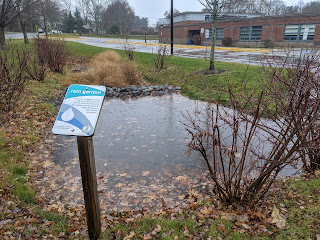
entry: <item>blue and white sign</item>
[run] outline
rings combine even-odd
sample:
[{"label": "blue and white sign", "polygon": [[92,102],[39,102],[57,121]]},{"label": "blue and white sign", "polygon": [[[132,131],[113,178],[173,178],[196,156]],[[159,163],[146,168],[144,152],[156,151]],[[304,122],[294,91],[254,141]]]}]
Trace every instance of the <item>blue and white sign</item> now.
[{"label": "blue and white sign", "polygon": [[97,121],[100,113],[106,90],[106,87],[102,86],[86,85],[71,85],[68,89],[65,97],[60,109],[59,113],[52,130],[54,134],[64,135],[81,136],[92,136],[94,133]]}]

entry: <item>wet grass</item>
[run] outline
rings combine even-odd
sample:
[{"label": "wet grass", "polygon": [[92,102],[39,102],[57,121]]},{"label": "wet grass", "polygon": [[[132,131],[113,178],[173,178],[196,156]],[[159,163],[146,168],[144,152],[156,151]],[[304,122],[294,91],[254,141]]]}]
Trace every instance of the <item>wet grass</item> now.
[{"label": "wet grass", "polygon": [[[258,66],[248,66],[244,64],[228,63],[217,61],[215,63],[216,69],[224,71],[222,73],[212,75],[198,74],[199,71],[207,69],[209,66],[209,61],[202,59],[191,59],[172,56],[168,56],[166,60],[166,69],[160,70],[155,68],[154,62],[155,54],[135,52],[133,62],[137,64],[140,73],[146,81],[154,85],[163,85],[168,84],[182,87],[182,94],[191,98],[199,100],[210,101],[214,100],[225,104],[228,100],[228,87],[232,86],[236,95],[240,92],[242,80],[246,79],[248,81],[246,87],[247,91],[255,92],[257,95],[261,91],[258,83],[261,76],[259,73],[263,69]],[[90,58],[97,54],[110,49],[95,47],[77,43],[69,42],[67,43],[71,53]],[[112,50],[117,52],[125,58],[127,58],[124,51],[120,50]]]},{"label": "wet grass", "polygon": [[288,226],[286,229],[279,231],[276,239],[315,239],[319,238],[320,230],[320,181],[319,177],[320,175],[320,171],[316,176],[309,179],[303,178],[294,178],[289,181],[282,189],[281,193],[276,196],[279,200],[279,203],[282,203],[288,211],[287,216],[287,222]]},{"label": "wet grass", "polygon": [[57,232],[61,232],[68,233],[68,228],[67,217],[57,213],[50,212],[37,208],[35,208],[35,214],[36,214],[44,219],[48,221],[53,222],[53,226],[51,226],[49,231],[45,228],[42,227],[44,226],[37,226],[37,224],[34,224],[34,226],[38,227],[39,230],[43,231],[43,233],[49,232],[50,233],[52,231]]},{"label": "wet grass", "polygon": [[[81,36],[84,37],[93,37],[104,38],[123,39],[130,39],[145,40],[145,36],[143,35],[129,35],[126,37],[125,35],[115,34],[97,34],[93,33],[89,34],[83,34],[82,32]],[[49,37],[53,37],[70,38],[79,38],[80,36],[79,34],[69,33],[60,33],[58,34],[49,34]],[[150,40],[159,40],[158,35],[147,35],[147,41]]]},{"label": "wet grass", "polygon": [[[31,205],[35,204],[35,193],[31,185],[28,181],[27,171],[29,162],[27,153],[36,149],[36,146],[39,142],[40,138],[43,133],[43,127],[47,127],[50,122],[45,120],[53,116],[57,111],[52,103],[57,96],[51,94],[61,88],[57,86],[58,79],[62,75],[49,75],[44,82],[30,81],[27,85],[22,97],[16,106],[14,112],[5,113],[1,112],[0,130],[0,188],[8,187],[13,189],[12,194],[18,202],[22,204]],[[31,44],[25,45],[22,40],[14,40],[6,42],[19,50],[29,49],[33,46]]]},{"label": "wet grass", "polygon": [[[154,239],[188,239],[187,234],[196,235],[203,239],[252,239],[316,239],[320,232],[320,174],[313,178],[298,178],[288,181],[273,197],[270,201],[277,205],[284,204],[283,214],[287,217],[287,225],[285,230],[278,229],[270,236],[261,235],[255,232],[249,234],[245,232],[239,232],[235,222],[222,219],[218,217],[202,224],[194,217],[187,212],[173,218],[168,215],[156,217],[145,217],[134,223],[111,223],[102,233],[102,239],[113,239],[116,234],[120,234],[119,240],[132,233],[136,235],[131,239],[143,239],[143,236],[161,227],[160,231],[155,233]],[[0,173],[0,188],[7,186],[13,188],[13,193],[18,202],[24,205],[31,205],[35,203],[35,193],[28,181],[27,169],[28,165],[25,155],[29,148],[36,148],[36,144],[42,133],[39,129],[39,124],[49,127],[47,117],[57,114],[52,102],[58,97],[55,92],[60,91],[62,87],[58,84],[64,76],[58,75],[47,76],[44,82],[30,82],[27,88],[27,95],[22,99],[20,111],[25,111],[25,118],[17,124],[0,126],[0,168],[2,175]],[[135,62],[146,79],[153,84],[170,84],[182,86],[183,94],[198,99],[205,100],[211,98],[223,99],[225,96],[220,92],[226,89],[228,80],[236,89],[240,87],[239,82],[247,69],[245,65],[228,63],[216,62],[216,67],[227,71],[217,76],[210,76],[196,75],[196,71],[204,69],[208,66],[208,61],[196,59],[188,59],[173,57],[168,58],[168,69],[159,71],[153,67],[153,58],[152,54],[135,53]],[[56,213],[49,212],[36,208],[34,214],[54,224],[48,225],[32,224],[36,229],[38,234],[42,236],[53,231],[68,233],[67,217]],[[92,57],[106,49],[75,43],[68,43],[71,52],[81,56]],[[250,78],[250,88],[258,89],[258,77],[256,71],[260,67],[251,67],[247,73]],[[124,51],[117,51],[124,57]],[[12,231],[17,227],[12,224]],[[202,205],[206,203],[198,203]]]},{"label": "wet grass", "polygon": [[[116,235],[123,239],[133,233],[135,234],[133,239],[149,239],[145,236],[150,235],[155,239],[191,239],[189,234],[198,239],[280,239],[318,239],[320,232],[320,180],[318,175],[317,177],[303,178],[295,178],[287,182],[277,193],[267,200],[271,206],[275,204],[286,218],[286,227],[283,229],[279,229],[272,225],[267,226],[269,234],[263,234],[258,231],[246,231],[234,221],[222,219],[218,216],[214,219],[210,218],[199,220],[197,213],[197,208],[202,206],[204,202],[194,207],[194,212],[187,212],[176,215],[172,218],[171,214],[157,217],[144,217],[134,224],[126,223],[117,223],[109,226],[102,235],[103,239],[111,239]],[[159,229],[158,233],[155,229]],[[267,218],[271,216],[264,216]]]}]

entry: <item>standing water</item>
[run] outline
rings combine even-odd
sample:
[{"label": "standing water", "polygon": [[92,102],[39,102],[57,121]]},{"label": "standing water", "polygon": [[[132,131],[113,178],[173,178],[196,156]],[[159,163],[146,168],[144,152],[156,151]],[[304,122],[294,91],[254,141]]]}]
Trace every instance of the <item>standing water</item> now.
[{"label": "standing water", "polygon": [[[205,106],[205,104],[176,94],[159,97],[145,97],[132,100],[126,100],[114,99],[105,101],[100,116],[94,138],[94,147],[98,180],[98,186],[101,208],[105,210],[124,210],[159,207],[165,202],[168,206],[175,206],[188,193],[189,189],[207,190],[213,187],[210,183],[204,162],[199,152],[192,152],[189,157],[187,152],[188,134],[183,125],[184,120],[180,112],[193,112],[199,104]],[[82,191],[77,149],[75,137],[55,136],[54,160],[57,165],[62,167],[62,171],[69,171],[61,184],[72,184],[72,196],[77,195],[75,204],[82,203]],[[70,199],[66,190],[63,197]]]}]

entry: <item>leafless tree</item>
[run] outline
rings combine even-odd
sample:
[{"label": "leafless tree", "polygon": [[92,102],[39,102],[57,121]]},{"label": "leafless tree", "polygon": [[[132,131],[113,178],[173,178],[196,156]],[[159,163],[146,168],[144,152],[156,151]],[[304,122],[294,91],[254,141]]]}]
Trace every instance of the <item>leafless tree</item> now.
[{"label": "leafless tree", "polygon": [[50,24],[52,25],[56,23],[60,18],[60,6],[58,2],[54,0],[41,0],[39,3],[39,7],[38,9],[39,15],[41,19],[42,24],[41,24],[45,32],[47,38],[48,34],[48,27]]},{"label": "leafless tree", "polygon": [[89,3],[88,0],[76,0],[76,5],[84,19],[85,20],[85,24],[88,24],[89,7]]},{"label": "leafless tree", "polygon": [[201,4],[211,13],[212,17],[212,39],[211,44],[210,61],[209,70],[215,70],[214,61],[215,52],[216,36],[216,29],[217,19],[218,15],[221,11],[227,4],[231,4],[231,1],[233,1],[234,5],[237,1],[238,0],[198,0],[200,4]]},{"label": "leafless tree", "polygon": [[[36,0],[27,1],[19,0],[0,0],[0,44],[1,46],[5,46],[5,35],[4,31],[6,26],[12,22],[21,12],[27,9],[33,5],[36,1]],[[21,7],[22,2],[23,3],[23,7]]]},{"label": "leafless tree", "polygon": [[25,44],[29,43],[29,42],[26,29],[28,22],[29,20],[30,22],[32,18],[36,17],[37,13],[37,12],[33,10],[36,9],[40,6],[38,6],[39,2],[38,0],[22,0],[17,8],[17,16],[19,19],[19,21],[24,38],[24,42]]},{"label": "leafless tree", "polygon": [[103,9],[105,9],[109,2],[108,0],[90,0],[86,1],[86,7],[88,10],[89,15],[92,17],[95,27],[95,28],[97,35],[100,31],[101,27],[102,15]]}]

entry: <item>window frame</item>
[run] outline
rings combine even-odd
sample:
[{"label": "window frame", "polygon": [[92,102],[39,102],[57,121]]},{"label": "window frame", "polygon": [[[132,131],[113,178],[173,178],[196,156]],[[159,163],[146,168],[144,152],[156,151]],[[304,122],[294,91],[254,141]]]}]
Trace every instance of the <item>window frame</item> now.
[{"label": "window frame", "polygon": [[[216,28],[216,40],[221,41],[223,39],[224,35],[224,30],[225,28]],[[218,39],[217,37],[218,29],[221,31],[222,30],[223,31],[223,35],[221,39],[220,36]],[[207,28],[209,31],[209,38],[207,39],[212,39],[212,29],[208,28]]]},{"label": "window frame", "polygon": [[[311,42],[314,41],[315,34],[316,24],[286,24],[285,27],[283,37],[283,41],[307,41]],[[314,26],[310,28],[313,30],[311,32],[309,27],[308,35],[306,40],[303,40],[303,38],[305,26]],[[286,29],[287,31],[291,28],[292,29],[297,29],[297,32],[294,34],[289,35],[288,33],[286,36]],[[285,28],[289,27],[288,28],[288,29]],[[295,28],[293,27],[296,26]]]},{"label": "window frame", "polygon": [[[257,42],[261,42],[262,35],[262,31],[263,27],[262,25],[257,25],[253,26],[246,26],[240,27],[240,32],[239,41],[246,41]],[[245,35],[246,34],[248,35]]]},{"label": "window frame", "polygon": [[[216,40],[221,41],[224,37],[224,28],[216,28]],[[220,35],[222,31],[222,37],[219,36],[218,38],[218,29],[220,31]]]},{"label": "window frame", "polygon": [[205,21],[212,21],[212,14],[205,14]]}]

